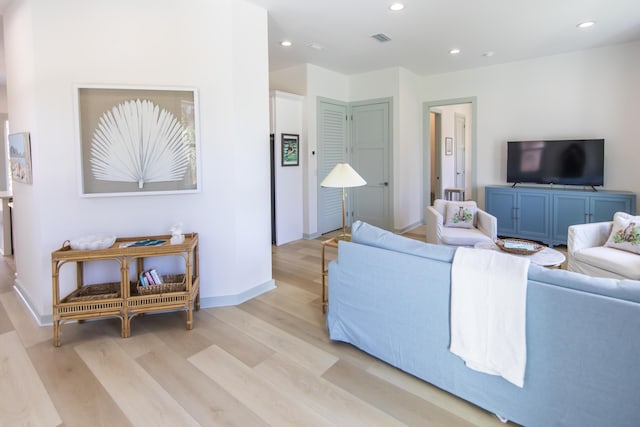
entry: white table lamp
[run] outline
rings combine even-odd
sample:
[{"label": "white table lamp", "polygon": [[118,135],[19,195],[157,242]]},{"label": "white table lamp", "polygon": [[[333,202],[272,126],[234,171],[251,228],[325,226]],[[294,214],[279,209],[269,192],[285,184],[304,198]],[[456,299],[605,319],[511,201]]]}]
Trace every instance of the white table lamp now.
[{"label": "white table lamp", "polygon": [[341,237],[346,237],[345,210],[345,201],[346,197],[345,188],[362,186],[366,185],[366,181],[347,163],[338,163],[333,169],[325,178],[321,183],[321,187],[342,188],[342,226],[343,232]]}]

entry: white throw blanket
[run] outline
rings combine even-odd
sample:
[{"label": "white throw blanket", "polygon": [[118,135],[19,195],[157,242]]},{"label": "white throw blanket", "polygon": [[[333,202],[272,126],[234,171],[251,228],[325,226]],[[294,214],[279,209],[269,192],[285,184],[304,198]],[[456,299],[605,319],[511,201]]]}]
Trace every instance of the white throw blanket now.
[{"label": "white throw blanket", "polygon": [[530,261],[525,258],[517,257],[493,250],[477,249],[460,247],[456,251],[452,268],[451,293],[451,338],[450,351],[463,359],[469,368],[485,373],[499,375],[519,387],[523,387],[526,362],[526,304],[527,274]]}]

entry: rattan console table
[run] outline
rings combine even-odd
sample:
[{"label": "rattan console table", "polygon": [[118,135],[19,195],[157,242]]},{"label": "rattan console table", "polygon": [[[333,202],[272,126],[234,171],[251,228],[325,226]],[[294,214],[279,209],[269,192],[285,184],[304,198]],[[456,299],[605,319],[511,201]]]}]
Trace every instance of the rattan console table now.
[{"label": "rattan console table", "polygon": [[[65,245],[51,254],[52,269],[53,325],[53,345],[60,347],[60,327],[65,321],[117,317],[121,318],[122,326],[121,337],[130,337],[130,324],[133,317],[142,313],[175,310],[185,310],[187,314],[186,328],[190,330],[193,326],[193,310],[199,310],[199,284],[198,237],[197,233],[185,234],[185,241],[180,244],[170,244],[170,235],[118,238],[110,248],[90,250],[74,250]],[[145,270],[145,259],[164,256],[180,257],[184,259],[184,273],[167,276],[164,284],[145,288],[138,287],[137,275]],[[120,271],[120,281],[111,283],[89,284],[84,283],[84,272],[85,262],[109,261],[112,266],[114,260]],[[60,271],[62,266],[69,263],[76,263],[75,275],[76,289],[62,299],[60,295]],[[122,243],[134,242],[148,239],[166,240],[164,244],[157,246],[120,247]],[[131,281],[130,271],[136,271],[136,276]]]}]

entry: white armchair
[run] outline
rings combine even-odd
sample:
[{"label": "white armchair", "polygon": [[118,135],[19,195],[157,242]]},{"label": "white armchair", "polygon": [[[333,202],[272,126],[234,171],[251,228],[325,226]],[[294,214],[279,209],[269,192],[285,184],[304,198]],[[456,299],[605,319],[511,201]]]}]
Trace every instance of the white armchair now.
[{"label": "white armchair", "polygon": [[640,255],[611,247],[604,246],[612,231],[613,221],[573,225],[568,228],[567,250],[568,254],[567,270],[582,273],[590,276],[611,278],[640,280]]},{"label": "white armchair", "polygon": [[479,242],[486,241],[495,242],[497,238],[497,219],[492,215],[478,208],[474,202],[463,202],[473,204],[476,210],[474,221],[474,228],[468,228],[446,227],[445,222],[447,205],[450,203],[459,204],[459,202],[451,202],[440,199],[436,199],[432,206],[428,207],[425,214],[426,230],[426,240],[428,243],[449,245],[454,246],[472,246]]}]

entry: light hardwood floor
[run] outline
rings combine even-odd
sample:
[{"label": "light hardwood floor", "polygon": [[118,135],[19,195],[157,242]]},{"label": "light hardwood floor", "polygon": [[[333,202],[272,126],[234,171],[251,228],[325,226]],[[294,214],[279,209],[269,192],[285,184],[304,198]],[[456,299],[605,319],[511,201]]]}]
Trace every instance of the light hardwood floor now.
[{"label": "light hardwood floor", "polygon": [[[202,309],[194,315],[194,330],[185,330],[185,312],[140,316],[132,320],[132,337],[121,339],[119,319],[109,319],[62,326],[62,347],[53,348],[51,327],[38,327],[13,289],[13,270],[10,263],[0,261],[0,426],[193,426],[311,426],[315,425],[372,426],[412,425],[417,426],[503,426],[495,416],[396,369],[346,344],[329,341],[321,308],[320,239],[296,242],[273,249],[273,274],[278,288],[236,307]],[[421,234],[408,234],[412,237],[423,239]]]}]

